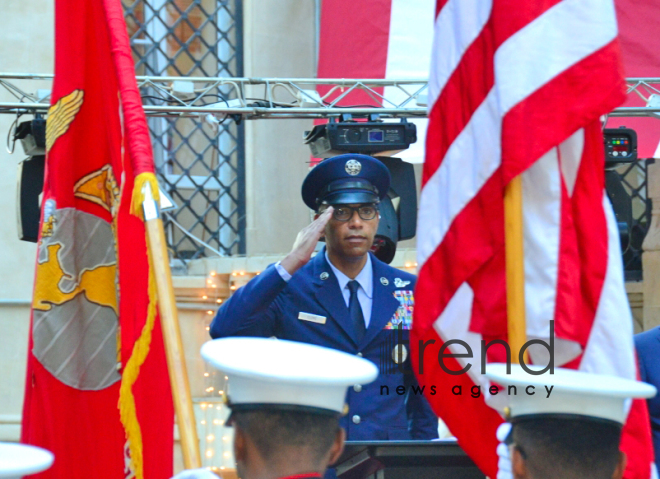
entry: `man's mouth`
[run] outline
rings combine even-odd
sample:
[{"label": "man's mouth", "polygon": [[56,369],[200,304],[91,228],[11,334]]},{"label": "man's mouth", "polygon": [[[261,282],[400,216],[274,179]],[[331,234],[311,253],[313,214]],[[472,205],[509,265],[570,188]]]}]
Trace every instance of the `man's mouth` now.
[{"label": "man's mouth", "polygon": [[366,241],[366,237],[362,236],[357,236],[356,235],[352,236],[346,237],[346,240],[349,242],[359,242]]}]

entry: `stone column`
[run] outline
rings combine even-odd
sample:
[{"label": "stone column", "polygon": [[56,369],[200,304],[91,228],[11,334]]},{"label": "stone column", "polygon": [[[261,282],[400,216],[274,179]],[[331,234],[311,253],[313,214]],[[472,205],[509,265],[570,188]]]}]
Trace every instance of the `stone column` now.
[{"label": "stone column", "polygon": [[660,200],[660,163],[649,165],[647,182],[648,196],[652,201],[652,215],[650,227],[643,244],[643,253],[642,257],[643,267],[643,302],[643,331],[648,330],[660,324]]}]

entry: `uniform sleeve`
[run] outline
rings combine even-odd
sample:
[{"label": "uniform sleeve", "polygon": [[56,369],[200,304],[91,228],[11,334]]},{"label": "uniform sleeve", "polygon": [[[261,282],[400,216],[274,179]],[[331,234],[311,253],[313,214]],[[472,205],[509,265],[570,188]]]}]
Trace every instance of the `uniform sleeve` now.
[{"label": "uniform sleeve", "polygon": [[438,438],[438,419],[421,391],[416,378],[411,368],[407,368],[407,372],[404,376],[407,394],[406,403],[406,410],[408,421],[408,429],[413,440],[429,440]]},{"label": "uniform sleeve", "polygon": [[248,336],[267,337],[275,335],[281,310],[280,305],[281,301],[280,294],[288,283],[282,278],[274,265],[270,265],[261,273],[235,292],[220,308],[210,326],[210,334],[213,339],[217,338],[235,336]]},{"label": "uniform sleeve", "polygon": [[638,367],[639,369],[640,380],[644,382],[648,382],[646,371],[645,362],[644,363],[645,355],[645,350],[642,336],[643,335],[639,334],[634,337],[636,353]]}]

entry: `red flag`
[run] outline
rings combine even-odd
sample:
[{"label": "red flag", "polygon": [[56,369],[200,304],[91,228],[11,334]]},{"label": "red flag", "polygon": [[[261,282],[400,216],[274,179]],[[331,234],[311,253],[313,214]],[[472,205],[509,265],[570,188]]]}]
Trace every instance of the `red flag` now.
[{"label": "red flag", "polygon": [[[455,372],[472,363],[466,374],[450,375],[435,361],[424,361],[419,385],[436,385],[439,394],[427,398],[462,446],[487,476],[496,477],[497,466],[495,431],[502,418],[490,407],[507,398],[488,394],[489,383],[481,373],[481,340],[507,339],[503,201],[504,186],[514,177],[522,174],[527,338],[549,338],[552,319],[555,331],[555,365],[632,378],[636,376],[632,335],[632,318],[626,297],[616,223],[604,190],[604,153],[599,117],[624,102],[624,90],[614,10],[612,0],[547,0],[532,2],[480,0],[438,0],[429,86],[429,123],[417,235],[419,275],[412,342],[414,363],[418,360],[419,340],[436,340],[436,347],[455,338],[467,342],[474,357],[446,359],[444,364]],[[628,454],[626,477],[649,477],[652,452],[649,424],[641,401],[636,402],[625,429],[622,447]],[[486,353],[487,362],[506,360],[503,346],[492,346]],[[539,349],[531,349],[531,361],[546,365]],[[466,348],[456,343],[449,345],[450,352],[466,354]],[[629,448],[632,429],[637,429],[635,449]],[[481,397],[472,399],[470,390],[480,385]],[[461,385],[464,396],[453,395],[451,387]]]},{"label": "red flag", "polygon": [[173,464],[173,408],[161,333],[155,306],[155,288],[150,273],[143,221],[131,212],[133,189],[139,194],[144,181],[155,181],[147,125],[136,84],[128,39],[119,0],[88,2],[56,0],[56,30],[55,77],[47,124],[47,151],[41,234],[38,248],[29,356],[21,441],[54,451],[55,465],[41,477],[66,478],[109,477],[170,478]]}]

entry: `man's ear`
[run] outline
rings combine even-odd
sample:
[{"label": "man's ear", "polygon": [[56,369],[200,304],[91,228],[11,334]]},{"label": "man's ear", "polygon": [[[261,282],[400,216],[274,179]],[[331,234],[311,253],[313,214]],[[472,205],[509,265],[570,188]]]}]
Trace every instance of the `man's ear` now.
[{"label": "man's ear", "polygon": [[238,427],[234,426],[234,456],[236,462],[243,461],[245,460],[247,452],[247,448],[246,439],[244,432]]},{"label": "man's ear", "polygon": [[512,474],[514,479],[527,479],[529,476],[525,462],[521,453],[516,447],[511,447],[511,464]]},{"label": "man's ear", "polygon": [[618,463],[612,476],[612,479],[621,479],[623,476],[627,463],[627,457],[625,453],[621,451],[619,451],[619,458]]},{"label": "man's ear", "polygon": [[332,446],[330,450],[328,465],[333,465],[339,458],[343,452],[346,434],[343,428],[339,427]]}]

